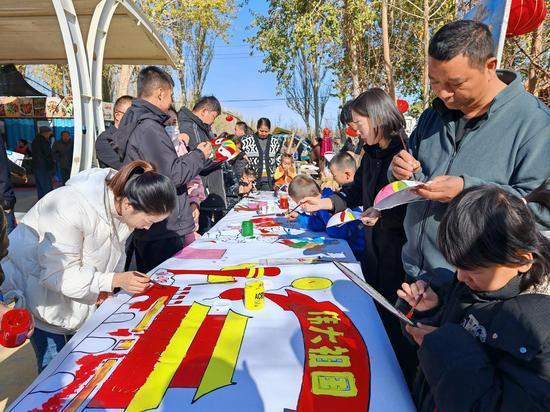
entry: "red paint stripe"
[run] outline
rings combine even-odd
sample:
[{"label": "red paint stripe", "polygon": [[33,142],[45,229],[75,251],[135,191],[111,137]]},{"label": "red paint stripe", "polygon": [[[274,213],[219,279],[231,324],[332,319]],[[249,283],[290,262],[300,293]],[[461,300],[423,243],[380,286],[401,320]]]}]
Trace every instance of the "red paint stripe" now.
[{"label": "red paint stripe", "polygon": [[120,357],[123,355],[111,353],[107,353],[103,354],[88,354],[76,361],[78,368],[75,374],[75,379],[61,390],[51,397],[38,408],[34,409],[32,412],[47,411],[60,411],[68,399],[68,398],[77,393],[77,390],[89,379],[93,376],[96,370],[101,364],[104,361],[108,359],[115,359]]},{"label": "red paint stripe", "polygon": [[[225,276],[242,277],[246,277],[249,275],[250,269],[243,269],[221,270],[188,270],[172,269],[168,269],[168,271],[174,274],[179,275],[191,274],[202,275],[216,275]],[[277,267],[264,267],[264,276],[276,276],[280,274],[280,269]],[[261,268],[254,268],[254,274],[257,275]]]},{"label": "red paint stripe", "polygon": [[[290,290],[286,290],[288,296],[277,294],[265,294],[265,296],[287,311],[292,311],[299,320],[303,336],[306,356],[305,361],[301,392],[296,410],[300,412],[366,411],[369,409],[371,380],[369,354],[362,337],[347,315],[331,302],[318,302],[309,296]],[[353,372],[357,389],[357,396],[348,398],[335,396],[313,394],[311,374],[316,371],[343,372]],[[308,352],[310,348],[318,348],[322,346],[332,347],[337,346],[348,349],[346,355],[350,357],[351,367],[344,368],[326,367],[310,367],[308,361]],[[318,345],[310,342],[319,334],[308,329],[312,325],[308,320],[309,312],[321,312],[324,311],[336,312],[340,320],[337,324],[315,325],[325,330],[330,325],[336,332],[342,332],[343,336],[337,336],[337,343],[330,343],[325,337]]]},{"label": "red paint stripe", "polygon": [[225,315],[212,315],[206,317],[189,349],[188,353],[181,363],[171,382],[170,387],[177,388],[197,388],[199,385],[210,360],[226,317]]},{"label": "red paint stripe", "polygon": [[[163,308],[143,335],[133,335],[139,338],[130,351],[103,385],[87,406],[93,408],[108,408],[123,409],[127,407],[140,387],[144,384],[152,371],[158,359],[166,347],[189,309],[189,306],[172,306]],[[173,288],[168,298],[169,300],[177,288]],[[170,288],[160,288],[167,292]],[[155,295],[155,300],[161,296]]]}]

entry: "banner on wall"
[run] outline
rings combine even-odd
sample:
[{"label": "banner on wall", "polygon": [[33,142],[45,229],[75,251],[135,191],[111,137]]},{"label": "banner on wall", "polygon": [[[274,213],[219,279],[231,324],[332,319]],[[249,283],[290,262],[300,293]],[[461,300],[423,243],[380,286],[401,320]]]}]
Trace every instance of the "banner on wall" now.
[{"label": "banner on wall", "polygon": [[104,120],[114,122],[114,117],[113,113],[114,108],[114,104],[110,102],[102,102],[102,107]]},{"label": "banner on wall", "polygon": [[73,100],[71,95],[62,98],[56,97],[4,97],[0,97],[0,118],[72,118],[74,114]]}]

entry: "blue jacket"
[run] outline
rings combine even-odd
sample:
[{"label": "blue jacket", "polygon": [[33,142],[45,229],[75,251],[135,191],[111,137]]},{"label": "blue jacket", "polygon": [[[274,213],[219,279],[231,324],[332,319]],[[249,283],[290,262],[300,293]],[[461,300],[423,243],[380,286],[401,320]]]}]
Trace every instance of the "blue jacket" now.
[{"label": "blue jacket", "polygon": [[[364,227],[360,222],[356,221],[350,222],[340,226],[335,226],[328,228],[326,226],[332,215],[329,211],[321,210],[312,214],[299,214],[297,221],[300,225],[312,231],[319,232],[325,231],[329,237],[333,238],[346,240],[353,252],[356,256],[362,254],[365,249],[365,240]],[[324,188],[320,197],[326,198],[335,194],[330,188]],[[361,211],[360,207],[352,210],[355,211]]]}]

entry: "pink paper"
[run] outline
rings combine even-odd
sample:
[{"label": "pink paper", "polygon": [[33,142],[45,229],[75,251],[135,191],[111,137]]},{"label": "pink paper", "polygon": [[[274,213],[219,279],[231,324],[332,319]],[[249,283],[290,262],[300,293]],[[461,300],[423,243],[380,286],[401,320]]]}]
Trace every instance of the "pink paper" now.
[{"label": "pink paper", "polygon": [[199,249],[191,247],[186,247],[173,256],[174,258],[185,259],[204,259],[208,260],[213,259],[219,259],[223,257],[227,249]]}]

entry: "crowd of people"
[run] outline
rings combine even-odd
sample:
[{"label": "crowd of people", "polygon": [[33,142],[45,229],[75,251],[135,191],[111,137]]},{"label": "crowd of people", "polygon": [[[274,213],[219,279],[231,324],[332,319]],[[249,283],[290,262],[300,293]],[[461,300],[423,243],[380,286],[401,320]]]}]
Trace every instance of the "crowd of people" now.
[{"label": "crowd of people", "polygon": [[[379,88],[370,88],[343,106],[339,121],[361,139],[332,139],[329,132],[310,144],[310,157],[336,185],[337,189],[298,171],[293,143],[273,136],[270,119],[261,117],[254,131],[241,121],[228,136],[234,140],[241,153],[229,162],[212,161],[213,123],[223,110],[215,96],[204,96],[192,107],[175,110],[172,100],[174,81],[164,70],[150,65],[139,72],[136,98],[121,96],[114,105],[114,125],[97,138],[96,150],[100,168],[84,171],[66,182],[66,186],[47,194],[30,210],[10,237],[10,248],[0,245],[5,280],[2,289],[21,291],[37,324],[31,339],[41,371],[91,315],[97,304],[118,288],[138,294],[151,285],[144,274],[191,243],[212,226],[248,192],[284,188],[302,211],[291,213],[290,218],[306,228],[347,240],[362,268],[365,280],[405,313],[410,312],[416,326],[404,326],[380,307],[379,313],[419,411],[512,410],[549,410],[550,398],[550,242],[543,232],[550,230],[550,111],[541,101],[526,92],[517,73],[498,69],[491,34],[486,26],[476,21],[458,21],[444,25],[430,40],[428,61],[431,87],[436,96],[430,108],[424,111],[410,137],[405,134],[405,120],[388,93]],[[425,200],[381,211],[373,209],[375,194],[394,180],[414,180],[420,183],[414,192]],[[326,228],[331,215],[349,208],[361,213],[361,224],[352,221],[340,227]],[[33,142],[32,152],[43,150],[49,131],[43,130],[44,141]],[[35,167],[45,173],[52,168],[48,161]],[[130,254],[135,254],[136,271],[130,270]],[[54,152],[64,154],[63,139]],[[38,182],[43,194],[48,188],[45,181]]]}]

